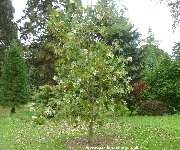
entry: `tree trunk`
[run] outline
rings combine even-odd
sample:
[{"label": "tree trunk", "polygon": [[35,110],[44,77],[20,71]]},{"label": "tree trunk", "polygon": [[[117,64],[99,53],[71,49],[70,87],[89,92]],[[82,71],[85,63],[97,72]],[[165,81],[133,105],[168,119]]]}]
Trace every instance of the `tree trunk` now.
[{"label": "tree trunk", "polygon": [[12,114],[16,113],[15,108],[16,107],[12,107],[11,110],[11,114]]},{"label": "tree trunk", "polygon": [[93,116],[91,116],[89,126],[89,136],[88,134],[89,138],[88,136],[88,142],[89,146],[91,146],[93,139],[93,128],[94,120]]}]

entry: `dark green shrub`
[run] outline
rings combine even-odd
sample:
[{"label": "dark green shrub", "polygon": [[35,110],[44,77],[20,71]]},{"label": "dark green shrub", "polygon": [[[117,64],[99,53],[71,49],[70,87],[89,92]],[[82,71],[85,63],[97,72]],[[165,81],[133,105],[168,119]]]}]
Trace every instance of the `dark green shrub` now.
[{"label": "dark green shrub", "polygon": [[174,108],[175,110],[180,111],[180,62],[171,60],[169,57],[162,57],[154,70],[152,71],[151,72],[147,78],[148,85],[149,87],[146,93],[145,92],[147,99],[157,99],[165,102],[170,106]]},{"label": "dark green shrub", "polygon": [[48,85],[44,85],[44,86],[39,87],[39,89],[35,91],[31,98],[32,100],[35,104],[34,109],[35,107],[36,113],[39,116],[43,116],[49,118],[51,118],[57,115],[58,110],[63,110],[64,106],[63,100],[60,98],[62,97],[61,94],[62,94],[61,87],[59,85],[53,86]]},{"label": "dark green shrub", "polygon": [[119,102],[119,103],[115,105],[115,111],[114,109],[115,114],[113,115],[118,116],[126,116],[130,114],[130,110],[127,108],[126,104],[122,103],[124,102]]},{"label": "dark green shrub", "polygon": [[153,100],[148,100],[144,102],[140,105],[140,106],[138,110],[138,112],[140,115],[144,115],[155,116],[168,114],[170,113],[170,109],[168,105],[165,103],[161,101]]}]

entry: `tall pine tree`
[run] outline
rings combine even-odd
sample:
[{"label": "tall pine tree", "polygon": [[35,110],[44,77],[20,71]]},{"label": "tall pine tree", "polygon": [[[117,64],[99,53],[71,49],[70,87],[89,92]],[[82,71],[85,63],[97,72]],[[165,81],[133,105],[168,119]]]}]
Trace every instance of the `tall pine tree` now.
[{"label": "tall pine tree", "polygon": [[[2,65],[6,49],[9,47],[12,40],[17,38],[17,34],[16,25],[13,21],[13,15],[15,10],[14,9],[12,5],[12,1],[10,0],[1,0],[0,3],[0,69]],[[1,77],[1,73],[0,71],[0,75]]]},{"label": "tall pine tree", "polygon": [[160,49],[158,46],[158,42],[155,38],[154,34],[151,28],[149,28],[148,35],[148,37],[146,39],[146,44],[141,46],[143,52],[144,62],[144,64],[143,62],[145,68],[144,70],[144,74],[145,80],[150,73],[151,75],[151,73],[155,68],[160,59],[160,57],[165,56],[169,57],[168,56],[168,54],[163,51],[165,50]]},{"label": "tall pine tree", "polygon": [[10,47],[7,51],[4,61],[2,69],[2,79],[1,96],[0,101],[1,105],[6,106],[8,106],[12,108],[10,112],[15,113],[15,108],[20,105],[26,103],[28,99],[28,74],[26,65],[25,60],[22,55],[21,50],[17,43],[18,42],[13,41]]}]

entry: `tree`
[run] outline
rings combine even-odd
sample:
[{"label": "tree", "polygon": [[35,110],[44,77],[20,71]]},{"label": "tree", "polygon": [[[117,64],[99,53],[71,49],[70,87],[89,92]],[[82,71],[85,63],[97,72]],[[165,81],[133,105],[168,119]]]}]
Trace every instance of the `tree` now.
[{"label": "tree", "polygon": [[147,90],[149,86],[148,85],[147,80],[153,71],[156,67],[156,66],[159,61],[161,56],[168,56],[162,49],[158,48],[158,42],[155,38],[151,28],[149,28],[148,34],[149,34],[145,41],[146,43],[140,47],[141,57],[141,64],[140,62],[141,68],[141,77],[139,81],[137,80],[132,84],[133,90],[131,93],[131,97],[128,97],[127,104],[128,102],[128,107],[131,111],[131,113],[139,107],[141,103],[145,100],[144,94],[146,90]]},{"label": "tree", "polygon": [[154,69],[149,75],[147,79],[149,87],[149,88],[146,94],[147,94],[148,98],[154,100],[160,100],[165,102],[170,106],[171,106],[176,110],[180,111],[180,69],[180,63],[176,61],[172,61],[170,57],[168,56],[161,56],[161,57],[158,63]]},{"label": "tree", "polygon": [[149,28],[148,34],[149,34],[147,38],[146,39],[146,44],[141,47],[143,52],[144,62],[144,69],[145,67],[144,74],[144,78],[147,78],[149,74],[153,71],[157,64],[160,59],[161,56],[167,56],[168,58],[168,54],[163,51],[163,50],[158,47],[158,40],[157,42],[154,36],[154,33],[153,33],[151,28]]},{"label": "tree", "polygon": [[18,42],[13,41],[10,47],[7,51],[4,61],[2,69],[2,76],[1,99],[1,104],[4,106],[9,106],[13,109],[11,109],[11,113],[15,113],[15,107],[16,107],[27,102],[28,98],[28,74],[26,65],[25,60],[23,57],[20,47],[17,43]]},{"label": "tree", "polygon": [[46,25],[48,21],[50,12],[54,7],[53,6],[57,7],[58,0],[54,0],[56,1],[48,0],[28,0],[27,3],[26,7],[24,11],[25,15],[19,21],[19,22],[23,22],[22,26],[19,27],[21,38],[22,39],[28,43],[28,47],[26,50],[26,57],[30,65],[31,71],[31,75],[30,77],[33,84],[37,86],[40,85],[47,84],[52,85],[56,83],[53,79],[55,72],[54,64],[55,62],[55,54],[47,44],[49,42],[53,40],[53,37],[48,33]]},{"label": "tree", "polygon": [[[98,12],[95,12],[99,15],[96,15],[98,20],[97,25],[102,26],[100,27],[104,26],[105,28],[109,27],[109,32],[103,34],[107,34],[106,40],[108,45],[112,46],[112,41],[116,40],[118,44],[123,50],[124,51],[119,52],[115,50],[114,53],[115,56],[122,55],[130,60],[127,67],[128,71],[128,75],[131,79],[130,84],[132,85],[142,78],[143,76],[142,72],[143,70],[143,64],[142,66],[143,60],[142,53],[142,49],[139,49],[138,46],[140,43],[140,34],[134,28],[133,24],[131,24],[128,18],[124,16],[124,11],[125,13],[126,9],[121,9],[120,12],[116,11],[117,16],[115,18],[111,18],[107,16],[103,15],[102,11]],[[116,3],[113,1],[101,0],[97,2],[99,5],[104,6],[103,11],[105,12],[109,12],[106,14],[113,12],[116,7]],[[128,108],[131,108],[131,104],[133,100],[133,96],[132,91],[129,95],[124,98],[127,103]],[[101,18],[98,16],[102,16]]]},{"label": "tree", "polygon": [[[94,132],[93,127],[98,119],[102,119],[103,114],[107,111],[113,111],[118,97],[120,103],[123,98],[131,89],[129,85],[130,80],[127,75],[126,67],[127,61],[122,55],[116,56],[113,53],[114,50],[121,52],[122,50],[115,39],[110,45],[107,45],[107,35],[111,32],[108,27],[97,25],[101,17],[102,17],[106,20],[114,18],[118,18],[115,10],[111,12],[104,11],[104,6],[100,5],[96,5],[94,9],[90,7],[83,9],[82,7],[78,7],[74,10],[73,17],[62,10],[56,11],[53,12],[49,23],[49,29],[59,42],[55,44],[51,42],[51,44],[58,55],[58,59],[56,68],[58,73],[56,77],[57,80],[64,92],[62,98],[65,102],[70,118],[77,123],[80,118],[88,124],[89,134],[89,144],[91,144]],[[105,16],[95,17],[99,12]],[[108,18],[104,17],[108,15]]]},{"label": "tree", "polygon": [[174,108],[178,110],[179,110],[179,84],[180,86],[179,81],[180,81],[179,76],[180,72],[179,71],[179,65],[176,61],[172,61],[169,55],[162,50],[158,48],[158,46],[152,31],[150,28],[149,33],[149,35],[146,40],[146,44],[142,46],[145,61],[144,62],[145,68],[144,75],[148,85],[148,89],[146,93],[145,92],[146,98],[146,99],[163,101],[165,102]]},{"label": "tree", "polygon": [[[130,60],[131,58],[131,62],[128,63],[128,75],[132,78],[131,83],[133,83],[141,79],[142,77],[142,69],[143,71],[142,64],[143,59],[142,56],[142,50],[138,48],[138,46],[140,43],[140,33],[137,32],[137,30],[135,30],[133,24],[131,24],[128,18],[124,16],[124,11],[125,13],[126,9],[122,9],[118,12],[116,12],[117,16],[116,18],[109,18],[107,17],[109,16],[105,16],[101,18],[97,18],[99,22],[98,23],[99,26],[109,27],[110,32],[107,35],[107,43],[108,45],[112,45],[112,43],[115,39],[119,45],[123,50],[122,53],[120,53],[118,54],[115,50],[114,55],[120,55],[123,54],[125,58],[129,57]],[[113,2],[110,2],[106,0],[100,0],[98,3],[103,6],[104,6],[104,11],[112,12],[116,7],[116,3],[112,1]],[[104,14],[100,14],[103,12],[98,12],[96,13],[100,15],[98,16],[102,16]],[[105,18],[104,20],[105,17],[108,19],[106,20]]]},{"label": "tree", "polygon": [[[38,86],[39,85],[43,85],[45,84],[52,85],[56,84],[55,80],[53,80],[53,78],[56,72],[55,67],[56,55],[53,50],[52,52],[52,47],[47,44],[47,43],[55,41],[54,37],[49,32],[47,29],[47,23],[49,19],[50,12],[54,9],[59,10],[57,9],[63,8],[67,13],[72,7],[76,7],[75,5],[71,4],[69,0],[66,1],[62,0],[28,0],[27,5],[24,11],[26,13],[25,14],[19,22],[23,22],[23,26],[21,26],[19,30],[20,30],[21,38],[29,44],[28,48],[26,51],[28,62],[30,63],[32,75],[31,73],[31,80],[33,80],[33,84]],[[78,4],[82,4],[80,0],[76,0]]]},{"label": "tree", "polygon": [[172,50],[172,55],[173,53],[172,57],[177,61],[180,61],[180,42],[176,42],[178,43],[175,43],[175,45]]},{"label": "tree", "polygon": [[[17,39],[17,32],[16,25],[13,21],[14,8],[13,8],[11,0],[1,0],[0,3],[0,68],[1,68],[6,50],[10,45],[13,39]],[[0,75],[1,77],[1,73],[0,71]]]}]

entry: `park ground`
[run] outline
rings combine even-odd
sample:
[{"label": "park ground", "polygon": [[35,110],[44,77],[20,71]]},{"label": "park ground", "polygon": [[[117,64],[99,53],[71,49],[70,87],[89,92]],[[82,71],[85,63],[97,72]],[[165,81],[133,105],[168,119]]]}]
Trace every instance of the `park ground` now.
[{"label": "park ground", "polygon": [[137,116],[115,117],[116,118],[109,117],[105,117],[103,126],[97,128],[92,146],[87,146],[87,129],[84,123],[80,124],[76,127],[75,127],[63,119],[57,120],[53,118],[45,120],[45,124],[41,125],[35,124],[32,118],[34,114],[27,109],[24,108],[19,110],[16,114],[11,115],[8,108],[0,108],[0,150],[64,150],[73,149],[77,150],[86,149],[119,149],[130,150],[134,149],[151,150],[180,150],[180,115],[154,116]]}]

